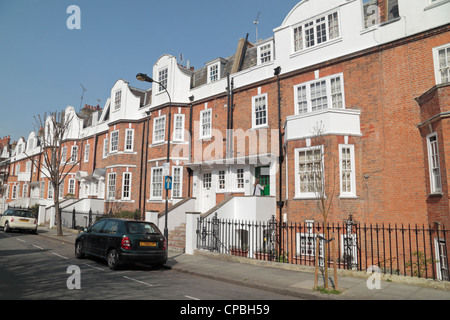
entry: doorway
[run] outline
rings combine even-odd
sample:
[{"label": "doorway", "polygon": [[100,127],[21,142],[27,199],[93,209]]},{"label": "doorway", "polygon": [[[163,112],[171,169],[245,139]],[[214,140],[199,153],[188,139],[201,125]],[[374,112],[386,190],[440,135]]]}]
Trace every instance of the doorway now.
[{"label": "doorway", "polygon": [[256,167],[255,170],[255,178],[260,180],[260,185],[265,187],[263,191],[262,190],[262,195],[265,196],[269,196],[270,194],[270,167],[268,166],[266,167]]},{"label": "doorway", "polygon": [[203,172],[201,175],[202,179],[201,186],[202,193],[201,198],[201,212],[204,213],[211,209],[211,208],[215,206],[215,192],[212,183],[212,173],[210,172]]}]

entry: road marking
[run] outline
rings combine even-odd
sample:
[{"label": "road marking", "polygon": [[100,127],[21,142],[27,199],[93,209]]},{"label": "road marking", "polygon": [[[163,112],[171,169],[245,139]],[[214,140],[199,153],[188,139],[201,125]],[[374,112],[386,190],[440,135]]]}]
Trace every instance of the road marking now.
[{"label": "road marking", "polygon": [[19,241],[25,243],[26,241],[22,239],[18,238],[15,238]]},{"label": "road marking", "polygon": [[101,271],[105,271],[105,270],[91,265],[86,263],[84,265],[98,270]]},{"label": "road marking", "polygon": [[43,250],[45,249],[41,247],[34,244],[31,245],[39,249]]},{"label": "road marking", "polygon": [[137,280],[126,276],[122,276],[125,278],[139,283],[149,286],[153,286],[153,285]]},{"label": "road marking", "polygon": [[52,253],[52,254],[64,259],[70,259],[67,257],[63,256],[56,253]]},{"label": "road marking", "polygon": [[200,300],[200,299],[186,295],[185,296],[185,297],[193,300]]}]

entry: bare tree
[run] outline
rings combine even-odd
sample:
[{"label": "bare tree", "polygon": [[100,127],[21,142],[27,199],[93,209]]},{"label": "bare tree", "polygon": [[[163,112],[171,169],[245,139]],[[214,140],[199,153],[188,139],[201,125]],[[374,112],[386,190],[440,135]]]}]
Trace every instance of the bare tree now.
[{"label": "bare tree", "polygon": [[28,155],[25,153],[27,157],[32,163],[49,181],[53,189],[53,197],[57,228],[57,235],[62,237],[62,221],[59,206],[59,199],[60,185],[66,177],[80,162],[81,156],[73,154],[68,159],[67,150],[63,148],[63,144],[71,128],[74,115],[63,112],[54,112],[46,113],[42,116],[35,116],[36,135],[40,148],[40,156],[38,161],[34,155]]},{"label": "bare tree", "polygon": [[[324,272],[325,282],[324,280],[325,289],[328,289],[328,243],[330,240],[328,225],[328,221],[332,206],[338,187],[337,183],[338,171],[338,162],[332,150],[331,141],[326,136],[326,130],[321,122],[316,124],[313,130],[313,139],[314,145],[318,147],[312,155],[312,175],[311,180],[313,184],[313,190],[315,195],[318,211],[323,217],[325,241],[323,239],[324,247]],[[327,165],[328,178],[325,182],[325,162]]]}]

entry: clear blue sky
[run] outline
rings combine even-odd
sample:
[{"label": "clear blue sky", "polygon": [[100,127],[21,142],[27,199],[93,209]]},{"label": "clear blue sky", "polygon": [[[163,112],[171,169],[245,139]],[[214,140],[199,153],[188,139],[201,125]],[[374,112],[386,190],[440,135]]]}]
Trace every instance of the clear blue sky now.
[{"label": "clear blue sky", "polygon": [[[121,79],[128,80],[133,87],[148,88],[145,84],[136,80],[135,75],[140,72],[151,73],[153,65],[160,56],[167,53],[179,57],[182,53],[185,65],[187,60],[197,69],[203,67],[205,63],[219,57],[225,57],[234,54],[239,39],[249,34],[249,41],[255,41],[255,26],[253,22],[260,11],[258,28],[259,38],[265,39],[273,36],[273,29],[281,25],[286,15],[300,0],[193,0],[189,1],[175,0],[158,1],[148,0],[0,0],[0,137],[10,135],[13,141],[28,135],[34,128],[34,116],[50,111],[63,110],[70,104],[79,110],[83,90],[80,83],[88,90],[84,93],[83,104],[104,105],[116,80]],[[65,13],[70,5],[77,5],[81,11],[81,30],[68,30],[66,23],[71,14]]]}]

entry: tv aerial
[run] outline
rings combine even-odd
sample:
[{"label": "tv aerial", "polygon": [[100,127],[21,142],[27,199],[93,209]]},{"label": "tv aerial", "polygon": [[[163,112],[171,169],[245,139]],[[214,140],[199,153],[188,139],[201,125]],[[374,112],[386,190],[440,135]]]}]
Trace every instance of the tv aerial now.
[{"label": "tv aerial", "polygon": [[252,22],[255,24],[256,32],[256,42],[257,44],[259,40],[258,33],[258,28],[260,13],[259,11],[255,20]]},{"label": "tv aerial", "polygon": [[81,86],[83,90],[80,103],[80,111],[82,108],[82,104],[84,96],[84,92],[88,91],[87,90],[83,85],[81,82],[80,85]]}]

